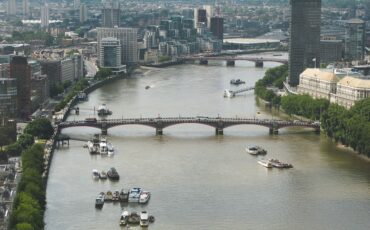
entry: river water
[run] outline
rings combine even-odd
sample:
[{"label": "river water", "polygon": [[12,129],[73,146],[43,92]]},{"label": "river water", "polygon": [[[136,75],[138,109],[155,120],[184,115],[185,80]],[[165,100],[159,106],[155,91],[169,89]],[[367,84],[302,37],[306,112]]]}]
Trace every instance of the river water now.
[{"label": "river water", "polygon": [[[317,136],[311,129],[289,128],[280,130],[279,135],[269,135],[268,128],[246,125],[231,127],[224,130],[224,136],[216,136],[213,128],[200,125],[184,124],[165,128],[163,136],[156,136],[153,128],[138,126],[120,126],[108,130],[108,139],[115,147],[116,153],[112,158],[89,154],[81,141],[71,141],[70,146],[55,151],[50,171],[47,189],[47,207],[45,216],[46,230],[119,229],[119,218],[123,208],[132,211],[146,210],[157,219],[149,228],[161,230],[218,229],[370,229],[370,164],[344,149],[339,148],[322,134]],[[78,120],[94,116],[94,108],[105,102],[113,113],[112,118],[194,116],[207,116],[272,118],[276,116],[257,103],[252,91],[230,99],[223,97],[223,89],[232,87],[228,81],[239,78],[247,82],[244,86],[251,86],[264,75],[267,68],[279,65],[275,63],[265,63],[265,68],[255,68],[254,63],[236,62],[236,67],[226,67],[224,62],[211,62],[208,66],[182,65],[146,72],[102,87],[89,95],[89,100],[80,104],[80,115],[71,115],[68,120]],[[94,200],[99,192],[139,186],[153,193],[148,205],[134,205],[106,203],[101,211],[94,208]],[[266,157],[279,159],[293,164],[295,168],[285,170],[267,169],[256,163],[258,158],[245,153],[244,146],[256,144],[263,146],[268,152]],[[93,181],[91,174],[92,169],[107,170],[114,165],[121,177],[119,182]],[[82,127],[66,129],[62,132],[76,138],[87,139],[101,130]],[[137,225],[129,229],[141,229]],[[147,84],[153,87],[146,90]]]}]

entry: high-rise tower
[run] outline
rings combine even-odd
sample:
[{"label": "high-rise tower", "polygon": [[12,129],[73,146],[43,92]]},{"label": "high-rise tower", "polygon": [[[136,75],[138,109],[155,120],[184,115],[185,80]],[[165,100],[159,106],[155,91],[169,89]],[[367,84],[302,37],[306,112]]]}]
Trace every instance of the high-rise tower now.
[{"label": "high-rise tower", "polygon": [[320,65],[320,42],[321,20],[321,0],[290,0],[291,8],[290,36],[289,57],[289,77],[288,82],[290,86],[297,86],[299,83],[299,75],[308,67],[315,67]]}]

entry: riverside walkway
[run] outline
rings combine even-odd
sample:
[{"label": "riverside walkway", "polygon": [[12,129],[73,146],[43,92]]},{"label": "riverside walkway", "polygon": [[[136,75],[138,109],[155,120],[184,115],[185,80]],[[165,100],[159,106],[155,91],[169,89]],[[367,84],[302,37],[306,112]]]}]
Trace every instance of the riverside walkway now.
[{"label": "riverside walkway", "polygon": [[287,120],[267,119],[245,118],[231,118],[215,117],[198,116],[194,117],[167,117],[145,118],[133,118],[111,119],[105,119],[97,120],[91,119],[75,121],[66,121],[58,124],[59,130],[71,127],[81,127],[83,126],[101,129],[102,134],[105,135],[108,133],[108,129],[116,126],[131,125],[142,125],[155,128],[157,135],[163,135],[163,129],[167,127],[179,124],[201,124],[213,127],[215,130],[216,135],[223,135],[223,131],[225,128],[237,125],[254,125],[263,126],[269,128],[270,134],[278,134],[278,130],[285,127],[303,127],[315,129],[315,132],[320,132],[320,125],[318,122],[296,121]]}]

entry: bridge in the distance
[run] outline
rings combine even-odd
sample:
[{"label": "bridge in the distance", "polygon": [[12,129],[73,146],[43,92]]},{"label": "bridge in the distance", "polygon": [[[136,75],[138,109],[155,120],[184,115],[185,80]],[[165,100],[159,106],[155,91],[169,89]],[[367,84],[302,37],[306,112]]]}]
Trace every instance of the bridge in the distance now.
[{"label": "bridge in the distance", "polygon": [[316,132],[320,132],[320,125],[318,122],[296,121],[287,120],[267,119],[245,118],[230,118],[214,117],[199,116],[195,117],[168,117],[146,118],[133,118],[111,119],[103,119],[99,120],[93,119],[89,119],[77,121],[65,121],[58,124],[59,129],[62,129],[72,127],[79,127],[86,126],[101,129],[102,134],[105,135],[108,133],[108,129],[116,126],[131,125],[142,125],[155,128],[157,135],[163,135],[163,129],[167,127],[179,124],[200,124],[210,126],[215,128],[216,135],[223,135],[223,130],[229,127],[239,125],[257,125],[269,128],[270,134],[278,134],[278,130],[285,127],[305,127],[314,129]]},{"label": "bridge in the distance", "polygon": [[181,57],[178,57],[177,60],[182,61],[199,61],[199,64],[203,64],[204,65],[208,64],[208,61],[226,61],[227,66],[233,66],[235,65],[235,61],[246,61],[255,62],[255,66],[258,67],[263,67],[263,63],[266,62],[276,62],[284,64],[288,64],[288,59],[280,58],[260,57],[253,57],[233,56],[185,56]]}]

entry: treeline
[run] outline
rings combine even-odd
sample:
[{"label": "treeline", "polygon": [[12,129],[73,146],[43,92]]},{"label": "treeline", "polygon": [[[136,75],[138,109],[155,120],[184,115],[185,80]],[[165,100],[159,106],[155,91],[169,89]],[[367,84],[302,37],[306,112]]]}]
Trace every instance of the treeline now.
[{"label": "treeline", "polygon": [[328,100],[324,99],[314,99],[308,95],[288,95],[281,98],[281,107],[287,114],[291,115],[293,114],[305,117],[314,120],[319,120],[323,112],[324,112],[328,109],[329,105],[330,104]]},{"label": "treeline", "polygon": [[17,194],[14,200],[12,213],[11,213],[9,225],[10,229],[23,230],[44,229],[43,215],[44,215],[46,201],[45,196],[45,185],[42,178],[43,168],[43,145],[39,144],[36,144],[22,152],[22,176],[17,189]]},{"label": "treeline", "polygon": [[288,65],[282,65],[277,67],[267,70],[264,77],[256,82],[255,85],[255,94],[259,97],[266,101],[267,101],[273,106],[278,108],[280,105],[281,97],[275,94],[273,90],[267,88],[269,87],[273,87],[281,89],[283,88],[283,83],[286,78],[288,75]]},{"label": "treeline", "polygon": [[55,111],[59,111],[65,107],[68,103],[68,102],[72,100],[72,98],[76,96],[78,92],[82,91],[85,88],[89,85],[88,81],[85,79],[83,79],[79,81],[73,86],[73,88],[63,100],[56,105],[55,110]]},{"label": "treeline", "polygon": [[34,144],[34,137],[42,139],[49,139],[53,133],[53,128],[49,120],[45,118],[38,118],[28,124],[24,130],[23,134],[17,137],[17,141],[8,145],[0,150],[0,160],[6,163],[9,157],[16,157],[20,156],[23,151],[27,149]]},{"label": "treeline", "polygon": [[357,102],[352,108],[348,110],[341,106],[335,104],[331,104],[328,109],[328,110],[323,113],[321,121],[321,125],[325,130],[328,136],[332,138],[336,141],[340,141],[343,145],[349,146],[360,153],[366,155],[370,158],[370,98],[368,98]]}]

